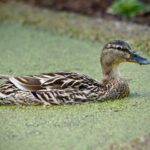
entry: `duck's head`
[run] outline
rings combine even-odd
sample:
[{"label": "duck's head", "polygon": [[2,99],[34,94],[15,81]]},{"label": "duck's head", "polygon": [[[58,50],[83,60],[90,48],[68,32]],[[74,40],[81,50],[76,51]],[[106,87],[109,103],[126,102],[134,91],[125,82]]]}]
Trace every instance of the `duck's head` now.
[{"label": "duck's head", "polygon": [[131,62],[136,63],[142,65],[150,64],[150,60],[147,59],[142,57],[135,53],[132,49],[127,42],[120,40],[115,40],[108,42],[104,47],[101,54],[101,63],[103,72],[105,76],[113,76],[113,77],[118,75],[117,70],[118,65],[123,62]]}]

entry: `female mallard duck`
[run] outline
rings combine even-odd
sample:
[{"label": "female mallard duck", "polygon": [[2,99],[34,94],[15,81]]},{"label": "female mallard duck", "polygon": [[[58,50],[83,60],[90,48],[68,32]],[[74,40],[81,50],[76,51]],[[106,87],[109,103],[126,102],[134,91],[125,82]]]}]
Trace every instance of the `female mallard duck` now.
[{"label": "female mallard duck", "polygon": [[8,76],[0,76],[0,80],[1,78],[7,81],[0,86],[0,104],[2,105],[6,104],[15,105],[21,105],[44,104],[51,104],[74,103],[78,103],[92,101],[101,101],[111,99],[115,99],[127,97],[129,94],[129,88],[127,82],[121,78],[118,72],[118,65],[123,62],[132,62],[137,63],[143,65],[150,64],[150,61],[136,54],[126,42],[119,40],[113,40],[105,45],[102,51],[100,60],[101,62],[102,70],[104,77],[103,81],[101,83],[98,81],[83,74],[68,72],[62,72],[50,73],[38,75],[20,77]]}]

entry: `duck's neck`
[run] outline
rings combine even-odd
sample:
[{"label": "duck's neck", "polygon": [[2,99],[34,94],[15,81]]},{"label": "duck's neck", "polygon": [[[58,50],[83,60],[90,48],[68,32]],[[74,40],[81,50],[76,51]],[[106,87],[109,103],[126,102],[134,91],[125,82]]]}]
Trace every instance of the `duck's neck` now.
[{"label": "duck's neck", "polygon": [[102,70],[104,78],[104,79],[108,80],[115,79],[120,79],[120,74],[118,70],[118,64],[110,64],[112,65],[108,64],[110,65],[104,64],[102,66]]}]

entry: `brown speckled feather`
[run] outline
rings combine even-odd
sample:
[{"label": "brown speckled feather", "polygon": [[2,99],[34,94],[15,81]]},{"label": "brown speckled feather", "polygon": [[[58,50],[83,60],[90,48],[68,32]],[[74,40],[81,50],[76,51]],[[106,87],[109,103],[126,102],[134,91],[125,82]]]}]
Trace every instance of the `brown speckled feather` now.
[{"label": "brown speckled feather", "polygon": [[[30,105],[33,104],[47,104],[45,105],[54,104],[60,104],[65,103],[69,104],[74,103],[79,103],[91,101],[96,101],[111,98],[109,94],[108,96],[107,94],[109,90],[115,84],[105,83],[101,84],[97,81],[85,75],[76,73],[66,72],[59,72],[57,73],[52,73],[32,76],[26,77],[28,76],[22,77],[10,77],[6,83],[0,86],[1,96],[3,95],[3,99],[2,97],[0,101],[1,104],[5,103],[10,104]],[[112,91],[112,95],[115,99],[117,95],[113,95],[113,89]],[[117,83],[116,86],[118,86]],[[6,100],[9,99],[9,101]]]}]

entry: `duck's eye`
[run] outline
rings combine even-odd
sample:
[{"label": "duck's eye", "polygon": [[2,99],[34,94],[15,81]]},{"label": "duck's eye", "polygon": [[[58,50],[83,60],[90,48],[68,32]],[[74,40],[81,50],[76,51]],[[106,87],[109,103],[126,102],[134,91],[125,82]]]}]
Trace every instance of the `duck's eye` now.
[{"label": "duck's eye", "polygon": [[119,50],[121,50],[121,47],[116,48]]}]

